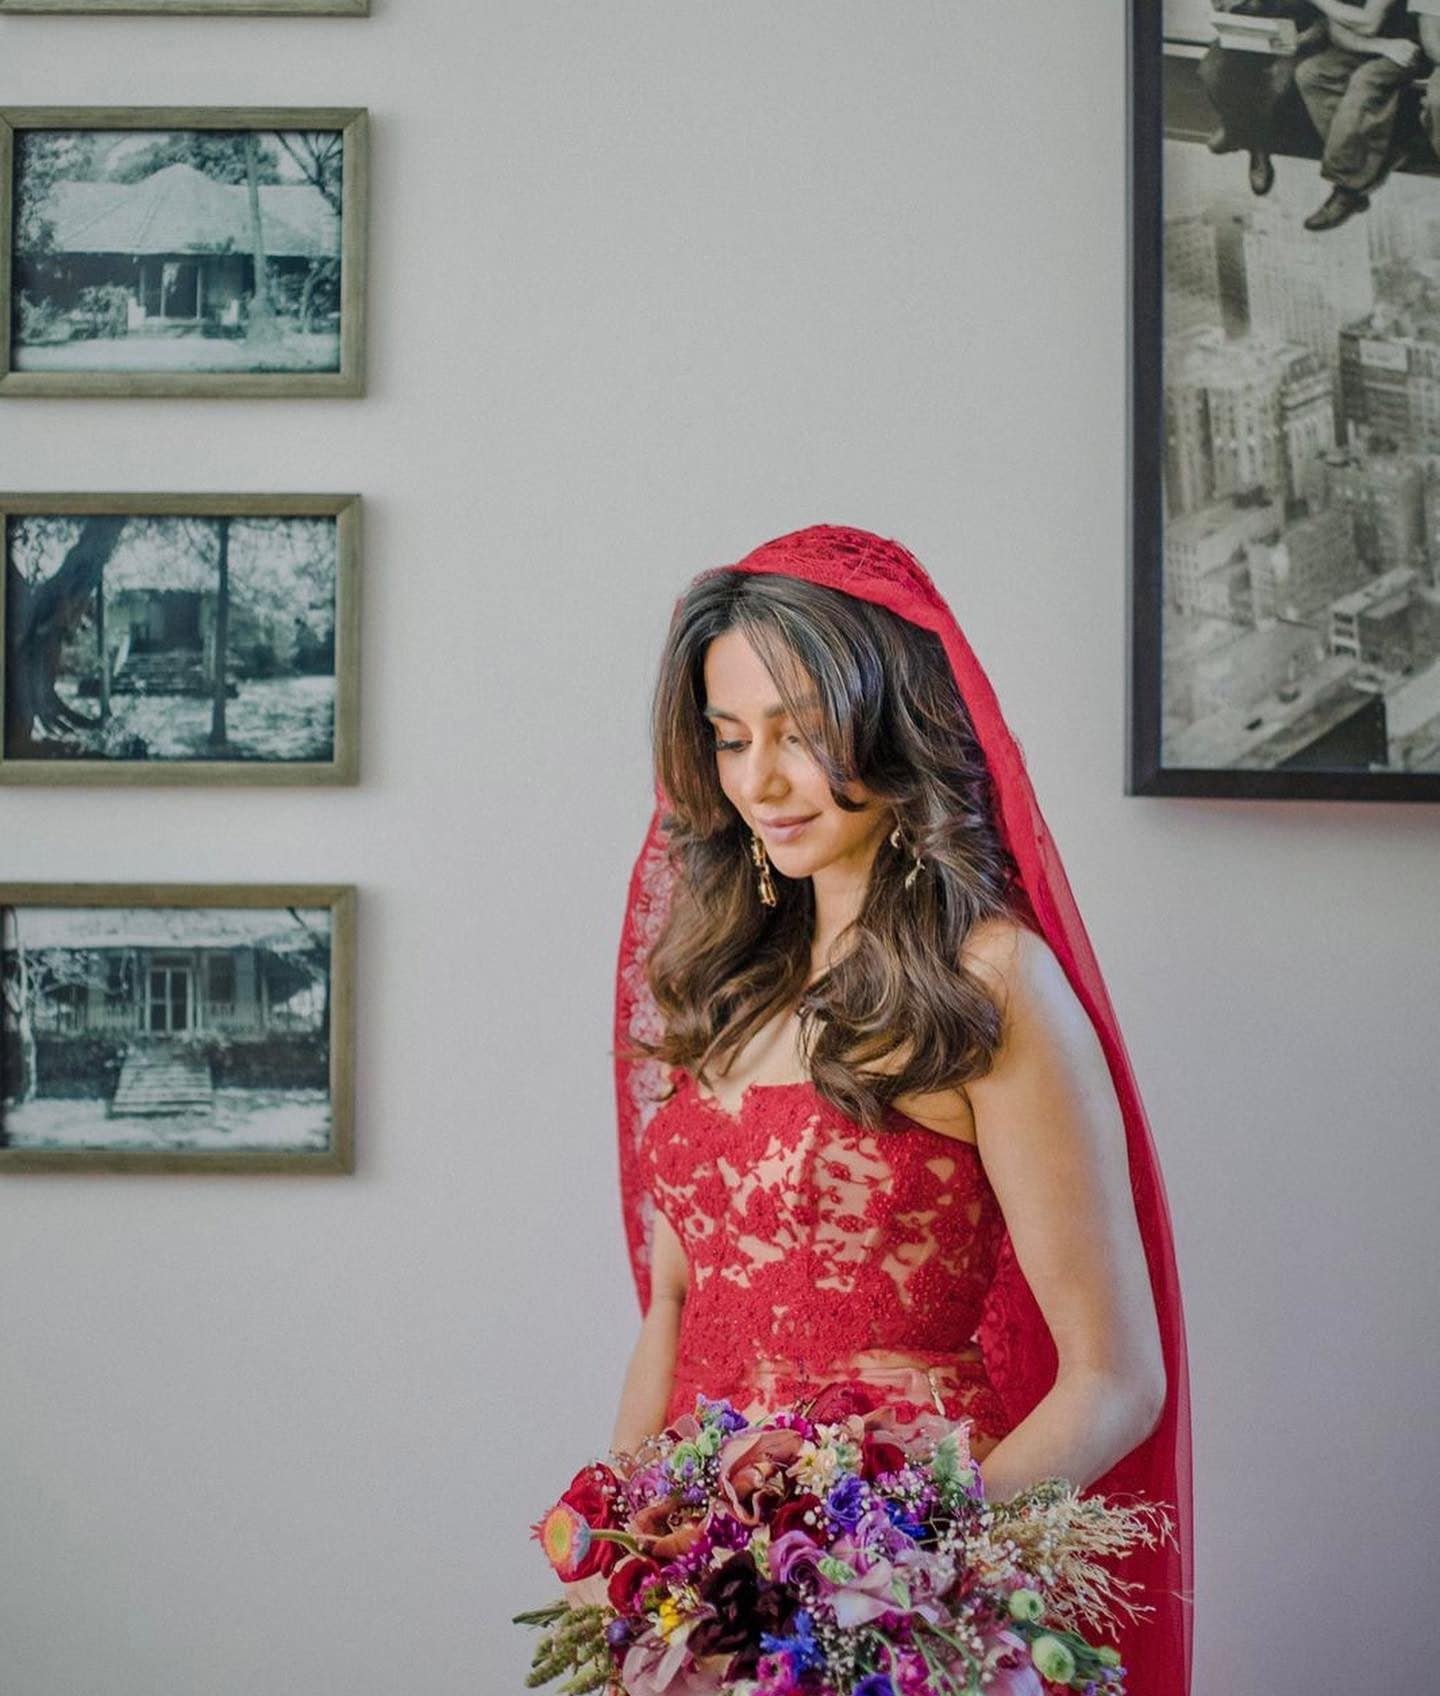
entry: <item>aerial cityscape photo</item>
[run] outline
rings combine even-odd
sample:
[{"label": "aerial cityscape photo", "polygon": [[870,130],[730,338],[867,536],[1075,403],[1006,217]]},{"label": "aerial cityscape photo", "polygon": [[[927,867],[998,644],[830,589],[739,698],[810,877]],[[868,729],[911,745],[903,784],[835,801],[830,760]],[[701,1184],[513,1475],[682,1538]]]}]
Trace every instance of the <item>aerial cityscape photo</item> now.
[{"label": "aerial cityscape photo", "polygon": [[1248,181],[1244,154],[1217,154],[1198,141],[1164,142],[1165,223],[1163,761],[1171,767],[1440,771],[1440,176],[1394,172],[1364,210],[1336,227],[1306,228],[1321,185],[1315,160],[1275,153],[1272,182],[1262,197]]}]

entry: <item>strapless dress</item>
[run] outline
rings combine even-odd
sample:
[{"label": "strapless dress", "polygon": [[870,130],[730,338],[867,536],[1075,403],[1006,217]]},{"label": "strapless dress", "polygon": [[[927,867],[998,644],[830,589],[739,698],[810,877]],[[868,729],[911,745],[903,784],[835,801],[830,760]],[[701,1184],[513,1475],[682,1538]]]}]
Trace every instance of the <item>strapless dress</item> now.
[{"label": "strapless dress", "polygon": [[970,1440],[979,1458],[1011,1427],[974,1338],[1006,1229],[975,1145],[937,1133],[892,1108],[882,1129],[868,1131],[828,1102],[809,1081],[749,1085],[732,1113],[677,1069],[674,1089],[646,1126],[642,1150],[650,1193],[684,1246],[689,1271],[667,1421],[693,1409],[697,1394],[726,1398],[750,1415],[799,1403],[829,1382],[859,1382],[973,1422]]}]

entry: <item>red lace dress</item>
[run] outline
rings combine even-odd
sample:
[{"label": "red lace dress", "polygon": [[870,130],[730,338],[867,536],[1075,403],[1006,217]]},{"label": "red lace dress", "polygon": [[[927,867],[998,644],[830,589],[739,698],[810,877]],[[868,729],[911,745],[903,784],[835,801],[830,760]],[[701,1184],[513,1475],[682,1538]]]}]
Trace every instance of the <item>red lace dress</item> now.
[{"label": "red lace dress", "polygon": [[675,1091],[650,1118],[641,1151],[651,1195],[684,1246],[689,1274],[667,1420],[693,1409],[695,1396],[728,1397],[741,1411],[769,1410],[793,1403],[829,1381],[857,1380],[973,1420],[972,1441],[979,1456],[1010,1427],[973,1340],[1004,1232],[1003,1216],[974,1145],[932,1131],[892,1109],[884,1129],[866,1132],[806,1082],[749,1085],[733,1114],[677,1069]]}]

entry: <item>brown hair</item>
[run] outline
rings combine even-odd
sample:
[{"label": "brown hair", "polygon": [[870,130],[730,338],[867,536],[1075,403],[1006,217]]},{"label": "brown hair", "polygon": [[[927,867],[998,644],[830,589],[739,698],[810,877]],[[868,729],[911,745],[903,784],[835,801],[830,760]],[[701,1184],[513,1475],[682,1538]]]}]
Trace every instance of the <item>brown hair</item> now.
[{"label": "brown hair", "polygon": [[[1001,1013],[984,984],[962,966],[961,946],[972,925],[997,914],[1032,923],[1019,874],[996,825],[993,782],[939,638],[869,601],[788,575],[721,568],[698,576],[675,609],[651,705],[656,777],[671,806],[662,823],[676,878],[670,913],[647,959],[648,982],[666,1028],[659,1042],[636,1041],[629,1053],[683,1068],[705,1081],[711,1063],[731,1057],[783,1008],[799,1008],[802,1047],[815,1089],[852,1119],[873,1130],[897,1095],[954,1086],[987,1071],[1002,1037]],[[747,826],[722,791],[716,770],[713,727],[705,719],[704,657],[711,640],[731,629],[742,631],[763,661],[794,724],[828,778],[836,806],[858,810],[840,786],[857,780],[896,813],[904,849],[881,843],[859,915],[844,934],[846,952],[808,988],[815,909],[812,884],[771,870],[779,902],[768,908],[758,898]],[[822,706],[813,735],[798,700],[813,688]],[[918,853],[926,863],[909,889],[903,880]]]}]

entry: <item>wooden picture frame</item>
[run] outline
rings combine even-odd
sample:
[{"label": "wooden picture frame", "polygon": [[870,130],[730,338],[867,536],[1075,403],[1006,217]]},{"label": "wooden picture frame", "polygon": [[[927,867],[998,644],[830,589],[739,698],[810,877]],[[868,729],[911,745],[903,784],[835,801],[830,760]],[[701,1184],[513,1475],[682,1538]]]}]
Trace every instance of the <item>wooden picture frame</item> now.
[{"label": "wooden picture frame", "polygon": [[[1387,556],[1388,538],[1366,542],[1343,506],[1385,444],[1360,431],[1348,338],[1358,333],[1324,280],[1342,252],[1369,276],[1364,222],[1320,230],[1304,222],[1331,186],[1320,177],[1324,144],[1292,73],[1273,108],[1234,111],[1233,88],[1264,87],[1261,68],[1315,48],[1279,29],[1217,33],[1206,0],[1129,0],[1130,376],[1126,794],[1229,798],[1440,801],[1440,439],[1400,443],[1399,456],[1413,461],[1404,556]],[[1440,218],[1440,162],[1421,121],[1423,78],[1404,90],[1386,171],[1367,216],[1387,220],[1432,195]],[[1273,381],[1281,398],[1260,414],[1277,433],[1247,460],[1226,420],[1226,396]],[[1214,91],[1221,54],[1234,79],[1224,90],[1238,134],[1222,125]],[[1245,149],[1264,140],[1252,177]]]},{"label": "wooden picture frame", "polygon": [[340,1174],[354,1171],[355,888],[322,884],[90,884],[0,883],[0,1172],[87,1172]]},{"label": "wooden picture frame", "polygon": [[[363,108],[0,107],[0,399],[47,396],[216,398],[358,396],[365,391],[368,116]],[[206,169],[180,157],[128,181],[118,165],[97,181],[94,164],[67,162],[65,154],[128,132],[149,137],[157,159],[190,138]],[[256,136],[232,159],[212,164],[214,131],[233,137]],[[268,168],[278,175],[282,159],[293,180],[259,183],[256,160],[264,143]],[[257,305],[254,278],[264,272],[268,284]]]},{"label": "wooden picture frame", "polygon": [[161,15],[290,16],[370,16],[370,0],[171,0],[75,0],[0,0],[0,12],[27,14],[107,16]]},{"label": "wooden picture frame", "polygon": [[[361,496],[354,494],[131,493],[0,493],[0,771],[0,783],[58,785],[347,785],[359,781]],[[74,635],[63,645],[36,633],[33,656],[18,652],[11,624],[16,602],[25,587],[11,557],[19,519],[142,518],[150,531],[169,520],[309,520],[333,522],[333,539],[320,530],[316,543],[326,549],[321,569],[334,574],[329,630],[333,686],[328,702],[323,699],[325,646],[322,609],[317,662],[277,665],[268,633],[249,612],[252,640],[248,649],[235,639],[235,622],[217,606],[221,598],[234,605],[233,572],[205,579],[174,588],[174,565],[147,587],[131,569],[125,632],[106,613],[106,565],[116,557],[126,530],[104,526],[105,540],[86,553],[78,539],[65,561],[88,572],[86,586],[71,592],[46,619],[76,629],[83,610],[85,641]],[[31,658],[53,668],[44,681],[52,695],[63,654],[91,646],[81,691],[96,702],[82,717],[108,723],[57,743],[54,757],[26,746],[37,690],[22,691],[10,673]],[[227,746],[225,756],[151,754],[143,737],[126,735],[126,699],[153,722],[158,700],[170,698],[195,725],[189,739],[197,746]],[[115,676],[115,656],[130,651],[129,628],[163,608],[165,626],[183,625],[169,647],[155,640]],[[314,746],[317,684],[330,719],[329,757],[265,756],[256,747]],[[82,737],[108,744],[117,751],[90,758],[72,749]],[[293,601],[281,599],[274,612],[282,626],[296,619]],[[228,714],[215,686],[223,673],[229,697],[242,696]],[[168,668],[170,681],[155,689],[154,666]]]}]

